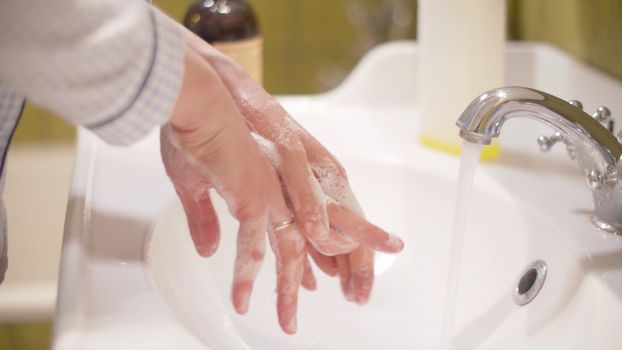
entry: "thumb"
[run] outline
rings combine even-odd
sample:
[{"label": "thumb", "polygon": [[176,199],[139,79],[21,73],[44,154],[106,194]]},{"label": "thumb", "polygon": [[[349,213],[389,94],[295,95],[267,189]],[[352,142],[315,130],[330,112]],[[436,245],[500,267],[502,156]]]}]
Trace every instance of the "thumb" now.
[{"label": "thumb", "polygon": [[167,123],[161,130],[160,138],[162,159],[166,170],[184,207],[190,233],[196,249],[200,256],[211,256],[217,249],[219,242],[219,227],[218,220],[211,201],[209,192],[210,182],[193,167],[189,160],[173,143],[170,127]]}]

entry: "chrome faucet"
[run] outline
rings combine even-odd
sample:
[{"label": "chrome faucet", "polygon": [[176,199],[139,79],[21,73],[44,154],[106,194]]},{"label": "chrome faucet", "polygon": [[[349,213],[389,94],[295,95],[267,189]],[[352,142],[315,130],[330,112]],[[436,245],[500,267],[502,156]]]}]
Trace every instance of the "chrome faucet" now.
[{"label": "chrome faucet", "polygon": [[591,221],[599,228],[622,236],[622,146],[619,140],[605,127],[600,122],[608,112],[599,108],[598,116],[591,116],[583,111],[580,104],[575,101],[568,102],[549,94],[534,89],[521,87],[505,87],[483,93],[472,102],[461,115],[456,124],[460,129],[459,135],[466,141],[482,144],[490,144],[492,138],[499,136],[501,128],[506,120],[513,117],[524,117],[537,120],[549,125],[557,131],[553,138],[539,138],[538,142],[545,151],[556,141],[564,141],[583,171],[594,198],[595,211]]}]

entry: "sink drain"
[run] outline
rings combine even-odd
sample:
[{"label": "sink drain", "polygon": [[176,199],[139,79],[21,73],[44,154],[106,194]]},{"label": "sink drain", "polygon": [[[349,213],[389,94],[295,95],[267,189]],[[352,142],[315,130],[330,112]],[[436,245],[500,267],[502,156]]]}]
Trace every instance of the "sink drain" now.
[{"label": "sink drain", "polygon": [[513,295],[516,304],[522,306],[527,304],[535,298],[543,286],[546,278],[547,270],[547,266],[545,262],[541,260],[538,260],[529,265],[523,272],[516,285]]}]

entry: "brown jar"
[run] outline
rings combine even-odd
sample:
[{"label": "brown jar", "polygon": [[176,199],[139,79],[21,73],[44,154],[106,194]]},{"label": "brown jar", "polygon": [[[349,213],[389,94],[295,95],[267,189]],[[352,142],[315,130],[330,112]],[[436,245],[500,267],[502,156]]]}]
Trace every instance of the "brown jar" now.
[{"label": "brown jar", "polygon": [[263,44],[255,14],[247,2],[243,0],[200,0],[189,7],[184,19],[183,24],[190,30],[241,65],[258,83],[262,83]]}]

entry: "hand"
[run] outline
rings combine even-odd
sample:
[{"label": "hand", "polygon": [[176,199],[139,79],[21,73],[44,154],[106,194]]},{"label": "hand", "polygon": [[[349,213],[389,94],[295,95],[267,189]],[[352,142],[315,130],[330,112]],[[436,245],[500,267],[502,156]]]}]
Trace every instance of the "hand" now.
[{"label": "hand", "polygon": [[[337,255],[330,266],[337,266],[341,280],[342,288],[348,300],[364,303],[368,300],[373,282],[373,252],[369,247],[386,252],[399,252],[403,247],[403,242],[397,238],[366,222],[357,200],[350,189],[345,171],[336,159],[316,140],[293,120],[277,102],[237,65],[225,56],[205,43],[199,38],[188,32],[189,45],[216,69],[257,138],[263,149],[277,170],[285,186],[285,192],[290,199],[298,222],[303,229],[303,233],[312,245],[324,255]],[[334,237],[349,237],[363,244],[350,254],[344,254],[334,242]],[[310,254],[321,268],[330,275],[336,272],[326,264],[318,262],[317,254]],[[305,222],[306,213],[313,213],[319,219],[314,222]],[[333,200],[326,211],[325,196]],[[327,217],[329,217],[329,234],[325,234]],[[361,223],[346,227],[337,223]]]},{"label": "hand", "polygon": [[[355,223],[365,217],[363,211],[350,187],[346,172],[339,162],[327,149],[305,130],[300,126],[288,115],[307,151],[313,169],[320,183],[323,190],[327,195],[343,205],[353,213],[349,216]],[[374,277],[374,257],[373,244],[369,245],[362,245],[349,254],[343,254],[335,257],[341,283],[342,290],[347,300],[362,304],[368,301],[371,293]],[[403,247],[403,242],[393,236],[389,236],[388,241],[394,241],[388,245],[399,247],[399,252]],[[354,228],[365,226],[355,224],[348,232],[352,232]]]},{"label": "hand", "polygon": [[219,243],[219,231],[216,218],[209,195],[209,189],[213,187],[225,200],[232,215],[240,222],[232,294],[233,305],[239,313],[246,313],[254,281],[264,256],[265,232],[269,233],[270,244],[277,260],[277,310],[280,324],[285,332],[292,333],[296,332],[296,313],[298,289],[301,283],[311,289],[315,283],[306,256],[306,241],[295,224],[275,234],[272,229],[275,225],[292,217],[283,195],[277,173],[265,157],[252,137],[242,117],[220,79],[211,66],[191,50],[187,50],[183,83],[168,124],[161,129],[161,151],[164,164],[185,209],[192,238],[200,255],[207,256],[213,254]]}]

